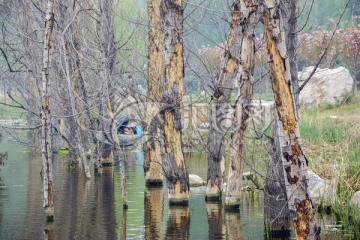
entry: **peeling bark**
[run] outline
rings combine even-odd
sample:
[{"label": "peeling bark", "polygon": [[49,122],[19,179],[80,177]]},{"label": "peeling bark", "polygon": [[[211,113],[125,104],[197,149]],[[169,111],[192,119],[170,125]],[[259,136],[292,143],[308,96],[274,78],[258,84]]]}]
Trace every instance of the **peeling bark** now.
[{"label": "peeling bark", "polygon": [[149,57],[148,66],[148,97],[149,101],[146,107],[146,123],[147,123],[145,136],[147,136],[145,148],[145,158],[144,167],[146,186],[158,186],[163,184],[162,163],[160,141],[160,133],[159,126],[160,128],[159,113],[159,105],[162,95],[164,72],[164,33],[162,27],[162,22],[160,10],[161,4],[161,0],[148,0],[149,35],[148,59]]},{"label": "peeling bark", "polygon": [[45,210],[48,221],[53,221],[54,215],[54,207],[53,184],[53,175],[52,152],[51,120],[50,109],[50,98],[49,93],[50,81],[49,74],[50,76],[51,56],[51,40],[54,23],[53,2],[52,0],[47,0],[46,15],[45,17],[46,21],[45,25],[44,42],[43,63],[42,82],[42,107],[41,111],[42,129],[41,147],[42,153],[42,166],[43,188],[44,193],[43,200],[43,206]]},{"label": "peeling bark", "polygon": [[253,86],[252,81],[254,72],[255,36],[255,31],[259,16],[258,11],[258,0],[254,0],[252,1],[238,1],[235,6],[234,10],[238,24],[236,29],[238,40],[237,38],[238,47],[240,50],[240,65],[237,74],[237,78],[239,82],[240,90],[236,103],[235,116],[234,118],[239,124],[231,135],[230,152],[230,162],[228,178],[225,196],[225,208],[239,208],[240,202],[242,171],[243,173],[243,164],[245,156],[245,132],[247,128],[249,117],[253,92]]},{"label": "peeling bark", "polygon": [[227,41],[227,48],[223,62],[222,70],[215,86],[213,86],[214,90],[212,97],[213,103],[210,126],[207,145],[208,165],[207,179],[206,196],[206,200],[220,200],[225,168],[225,151],[224,147],[225,135],[229,129],[224,129],[221,124],[223,120],[228,118],[227,114],[231,108],[230,103],[230,99],[234,84],[234,82],[237,78],[238,70],[240,63],[240,46],[239,39],[241,36],[240,15],[240,4],[238,0],[232,7],[232,20]]},{"label": "peeling bark", "polygon": [[182,0],[162,0],[161,5],[161,14],[165,37],[164,42],[165,76],[165,91],[163,92],[162,103],[160,111],[163,129],[162,128],[163,146],[162,152],[163,162],[163,168],[166,179],[169,192],[169,199],[170,205],[174,204],[187,205],[189,196],[189,179],[184,157],[182,146],[181,119],[181,115],[180,111],[182,107],[183,87],[184,64],[182,35],[183,33],[183,15]]},{"label": "peeling bark", "polygon": [[314,239],[318,237],[319,233],[319,229],[316,225],[314,219],[314,213],[308,189],[308,182],[307,175],[308,163],[301,146],[301,141],[296,114],[296,110],[294,100],[292,94],[291,83],[290,64],[287,56],[282,15],[279,6],[278,0],[269,0],[264,2],[264,11],[261,19],[264,25],[267,47],[270,57],[270,70],[272,78],[272,84],[279,121],[278,134],[280,142],[281,157],[283,164],[283,170],[285,177],[285,183],[290,213],[293,220],[297,239]]}]

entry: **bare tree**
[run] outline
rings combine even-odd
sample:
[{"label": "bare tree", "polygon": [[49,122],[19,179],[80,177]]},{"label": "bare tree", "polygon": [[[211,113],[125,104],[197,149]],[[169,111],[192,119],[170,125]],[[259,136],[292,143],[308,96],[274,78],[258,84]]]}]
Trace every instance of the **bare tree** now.
[{"label": "bare tree", "polygon": [[146,131],[147,137],[146,141],[145,158],[144,166],[146,186],[162,185],[163,181],[161,152],[160,143],[160,129],[159,131],[160,124],[159,105],[161,101],[164,78],[164,33],[162,27],[162,21],[160,12],[161,0],[148,0],[149,35],[148,58],[148,98],[146,112],[146,124],[147,122]]},{"label": "bare tree", "polygon": [[42,97],[42,107],[41,111],[42,125],[41,144],[42,154],[42,165],[43,187],[44,194],[43,203],[43,207],[45,208],[47,219],[52,221],[54,216],[54,206],[53,183],[52,147],[51,124],[50,106],[51,108],[50,102],[49,89],[50,83],[51,49],[51,40],[54,23],[53,0],[48,0],[46,8],[44,42],[43,62],[42,83],[41,93]]},{"label": "bare tree", "polygon": [[240,89],[238,97],[236,101],[235,118],[239,125],[235,129],[231,136],[230,149],[230,162],[229,171],[225,196],[225,206],[228,208],[238,208],[240,204],[241,183],[243,168],[243,164],[245,157],[245,134],[250,117],[251,103],[253,92],[254,57],[255,53],[255,33],[256,25],[258,21],[259,13],[258,9],[259,3],[257,0],[251,1],[244,1],[240,0],[234,4],[233,15],[233,22],[234,32],[228,36],[234,38],[235,42],[233,46],[231,45],[230,50],[231,52],[232,46],[240,52],[240,58],[237,59],[239,66],[237,72],[236,72],[239,83]]},{"label": "bare tree", "polygon": [[307,173],[308,163],[303,151],[301,144],[301,139],[298,126],[298,119],[296,116],[296,106],[292,94],[290,64],[287,54],[287,50],[285,41],[284,22],[279,5],[279,1],[273,0],[263,2],[263,7],[264,11],[261,19],[264,25],[267,47],[270,57],[270,68],[276,107],[279,120],[279,125],[277,131],[277,135],[279,136],[281,153],[280,154],[283,165],[283,172],[285,176],[285,182],[286,190],[291,217],[293,220],[297,239],[313,239],[317,238],[319,232],[315,223],[313,207],[309,195]]},{"label": "bare tree", "polygon": [[162,137],[163,151],[162,149],[164,174],[166,178],[169,191],[169,198],[170,204],[188,204],[189,194],[189,178],[182,148],[181,117],[183,90],[184,59],[183,52],[183,11],[182,0],[162,0],[161,7],[161,13],[164,31],[165,35],[164,44],[165,74],[165,88],[163,92],[162,104],[160,110],[162,121]]}]

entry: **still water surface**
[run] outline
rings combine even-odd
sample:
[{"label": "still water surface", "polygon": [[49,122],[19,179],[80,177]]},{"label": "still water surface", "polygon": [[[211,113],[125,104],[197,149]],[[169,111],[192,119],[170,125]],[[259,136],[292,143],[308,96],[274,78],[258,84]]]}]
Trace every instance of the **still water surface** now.
[{"label": "still water surface", "polygon": [[[79,167],[69,168],[70,161],[67,156],[54,155],[54,169],[55,219],[53,224],[45,224],[45,218],[42,206],[42,184],[40,175],[41,165],[41,156],[27,152],[21,145],[8,136],[4,140],[0,145],[0,152],[7,151],[9,155],[4,165],[0,167],[0,239],[44,239],[46,228],[46,238],[51,239],[193,239],[197,240],[206,239],[264,239],[263,214],[261,199],[253,204],[244,203],[239,211],[231,212],[224,212],[219,204],[205,202],[205,188],[195,188],[191,189],[189,208],[169,208],[166,191],[161,188],[146,189],[144,184],[143,163],[143,153],[138,150],[125,150],[126,158],[127,188],[129,210],[122,210],[119,165],[116,159],[113,167],[103,167],[99,173],[93,173],[92,180],[86,180]],[[205,158],[187,154],[189,172],[205,178],[207,167]]]}]

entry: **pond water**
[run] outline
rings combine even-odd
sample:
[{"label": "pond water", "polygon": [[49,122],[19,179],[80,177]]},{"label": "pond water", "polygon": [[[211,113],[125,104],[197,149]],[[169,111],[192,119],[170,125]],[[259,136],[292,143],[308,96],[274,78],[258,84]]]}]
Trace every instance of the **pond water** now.
[{"label": "pond water", "polygon": [[[103,167],[99,173],[93,173],[92,180],[86,180],[79,167],[69,167],[70,161],[67,156],[54,155],[54,172],[55,218],[53,224],[46,224],[44,212],[42,205],[42,184],[40,175],[41,165],[41,155],[29,153],[19,143],[9,136],[5,136],[0,146],[0,152],[8,151],[8,158],[0,168],[0,239],[150,239],[265,239],[263,221],[263,208],[261,197],[251,205],[248,200],[242,205],[240,211],[225,212],[219,203],[205,203],[205,188],[191,188],[191,194],[188,208],[170,208],[168,203],[166,189],[158,188],[146,189],[144,184],[143,161],[143,153],[138,150],[125,150],[126,158],[127,188],[129,210],[123,210],[122,206],[119,169],[118,159],[114,161],[114,167]],[[206,178],[207,166],[205,156],[197,158],[195,154],[187,154],[186,158],[188,163],[189,172]],[[330,237],[329,239],[339,239]]]}]

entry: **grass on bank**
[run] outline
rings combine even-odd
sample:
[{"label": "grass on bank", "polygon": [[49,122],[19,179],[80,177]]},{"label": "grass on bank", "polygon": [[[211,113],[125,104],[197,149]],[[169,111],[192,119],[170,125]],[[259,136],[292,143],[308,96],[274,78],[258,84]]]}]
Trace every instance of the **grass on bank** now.
[{"label": "grass on bank", "polygon": [[355,232],[355,237],[360,237],[360,216],[359,212],[355,213],[349,206],[350,199],[356,191],[360,191],[360,93],[358,93],[348,98],[346,103],[335,106],[326,106],[323,108],[317,108],[307,111],[301,110],[300,132],[304,145],[305,154],[309,160],[309,168],[313,170],[320,176],[327,179],[336,179],[337,184],[335,205],[331,207],[337,221],[341,222],[345,229]]}]

